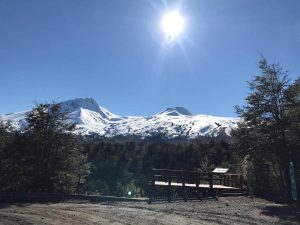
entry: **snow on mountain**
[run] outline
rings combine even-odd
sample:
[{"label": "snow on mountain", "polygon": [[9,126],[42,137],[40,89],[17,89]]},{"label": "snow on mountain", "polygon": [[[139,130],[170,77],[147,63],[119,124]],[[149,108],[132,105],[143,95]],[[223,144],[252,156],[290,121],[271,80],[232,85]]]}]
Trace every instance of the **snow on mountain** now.
[{"label": "snow on mountain", "polygon": [[21,112],[11,113],[3,115],[0,115],[0,122],[1,120],[5,121],[9,121],[13,127],[17,128],[18,129],[22,129],[26,127],[27,125],[27,123],[25,119],[26,118],[26,114],[30,111],[23,111]]},{"label": "snow on mountain", "polygon": [[192,115],[188,110],[183,107],[176,107],[174,108],[168,108],[165,110],[159,113],[158,115],[176,116],[183,115],[190,116]]},{"label": "snow on mountain", "polygon": [[[61,107],[69,113],[69,122],[76,123],[76,133],[83,135],[96,134],[105,137],[112,137],[120,135],[125,136],[139,136],[143,138],[160,134],[170,139],[179,137],[190,138],[196,138],[200,136],[219,137],[229,137],[231,129],[237,126],[238,118],[219,117],[197,114],[199,115],[193,115],[186,109],[182,107],[169,108],[159,113],[149,117],[123,116],[119,116],[112,113],[103,107],[99,106],[97,102],[91,98],[78,98],[72,100],[61,102]],[[10,121],[15,128],[22,129],[26,126],[25,116],[30,111],[25,111],[23,112],[8,114],[0,116],[0,120]]]}]

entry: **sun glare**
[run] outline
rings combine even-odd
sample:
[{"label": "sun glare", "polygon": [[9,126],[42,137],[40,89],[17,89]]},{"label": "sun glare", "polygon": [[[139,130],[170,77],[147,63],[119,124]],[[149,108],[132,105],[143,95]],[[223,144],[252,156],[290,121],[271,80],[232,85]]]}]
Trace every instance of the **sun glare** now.
[{"label": "sun glare", "polygon": [[163,17],[162,22],[162,28],[167,38],[174,38],[179,35],[182,31],[184,26],[184,20],[182,16],[177,11],[173,11],[168,13]]}]

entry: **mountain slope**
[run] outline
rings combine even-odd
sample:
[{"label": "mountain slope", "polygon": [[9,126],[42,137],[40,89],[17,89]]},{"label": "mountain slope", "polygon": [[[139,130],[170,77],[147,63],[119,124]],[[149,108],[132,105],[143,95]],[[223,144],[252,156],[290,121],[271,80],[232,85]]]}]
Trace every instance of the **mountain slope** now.
[{"label": "mountain slope", "polygon": [[[70,123],[76,123],[76,133],[83,135],[97,134],[97,135],[105,137],[124,136],[139,136],[143,138],[157,135],[161,135],[169,139],[181,137],[184,138],[195,138],[204,136],[225,138],[230,136],[231,129],[235,127],[238,121],[236,118],[218,117],[207,115],[193,115],[186,109],[182,107],[169,108],[159,113],[149,117],[123,116],[115,115],[99,105],[94,99],[88,98],[79,98],[60,103],[63,110],[65,110],[69,113]],[[13,113],[0,116],[0,119],[6,121],[11,121],[12,125],[17,129],[23,129],[26,125],[25,116],[30,111],[25,111],[23,112]]]}]

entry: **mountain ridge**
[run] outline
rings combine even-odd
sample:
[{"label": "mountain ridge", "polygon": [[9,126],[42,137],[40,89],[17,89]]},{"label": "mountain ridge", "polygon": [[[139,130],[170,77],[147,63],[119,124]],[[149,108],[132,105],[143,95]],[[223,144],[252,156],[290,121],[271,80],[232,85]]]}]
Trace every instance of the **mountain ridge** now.
[{"label": "mountain ridge", "polygon": [[[237,118],[223,117],[190,113],[185,107],[176,107],[168,108],[154,115],[145,117],[141,116],[120,116],[112,113],[108,110],[100,105],[92,98],[77,98],[70,100],[60,102],[61,108],[69,113],[69,123],[76,123],[76,133],[84,136],[87,135],[98,135],[102,137],[127,136],[138,136],[142,138],[150,137],[156,135],[161,135],[168,139],[180,138],[186,138],[191,139],[199,137],[230,137],[230,132],[232,128],[236,127],[238,120]],[[13,127],[17,129],[23,129],[26,125],[26,114],[31,111],[24,111],[4,115],[0,115],[0,119],[4,121],[10,121]]]}]

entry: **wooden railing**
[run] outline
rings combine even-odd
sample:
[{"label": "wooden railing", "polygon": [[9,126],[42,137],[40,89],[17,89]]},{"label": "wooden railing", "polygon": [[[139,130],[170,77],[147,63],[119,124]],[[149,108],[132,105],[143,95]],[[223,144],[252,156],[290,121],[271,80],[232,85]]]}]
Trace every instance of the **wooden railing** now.
[{"label": "wooden railing", "polygon": [[195,191],[197,194],[206,192],[205,193],[210,196],[214,198],[216,193],[221,193],[227,191],[234,191],[243,192],[245,187],[245,183],[241,174],[220,174],[209,172],[192,171],[182,170],[156,169],[152,169],[152,174],[149,180],[149,185],[152,186],[152,191],[156,188],[160,188],[161,192],[166,193],[167,197],[170,198],[171,189],[174,188],[178,189],[183,189],[183,194],[185,199],[186,191],[188,189],[196,189]]},{"label": "wooden railing", "polygon": [[191,171],[183,170],[156,169],[152,169],[152,177],[150,180],[154,185],[155,181],[167,182],[171,183],[172,182],[181,183],[186,184],[184,183],[197,184],[210,184],[210,186],[217,185],[221,185],[231,187],[239,188],[243,189],[244,181],[243,183],[243,178],[241,174],[218,174],[210,172]]},{"label": "wooden railing", "polygon": [[178,183],[182,183],[184,187],[186,183],[199,185],[200,184],[208,184],[213,187],[213,173],[205,172],[194,171],[178,170],[158,169],[152,169],[152,179],[149,181],[155,184],[155,181],[168,182],[170,186],[172,182]]}]

